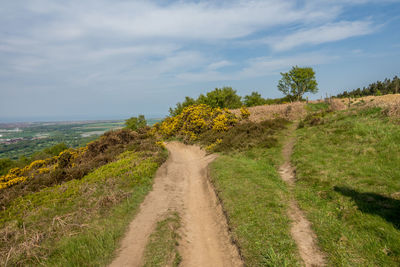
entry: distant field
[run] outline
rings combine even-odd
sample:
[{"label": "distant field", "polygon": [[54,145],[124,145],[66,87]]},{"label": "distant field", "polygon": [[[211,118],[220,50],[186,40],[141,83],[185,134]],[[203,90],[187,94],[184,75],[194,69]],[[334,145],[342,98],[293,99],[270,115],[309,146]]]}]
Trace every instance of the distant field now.
[{"label": "distant field", "polygon": [[[14,123],[0,124],[0,158],[18,159],[22,156],[29,156],[38,151],[62,142],[71,147],[77,147],[85,144],[95,139],[100,135],[107,131],[124,127],[124,120],[117,120],[115,121],[95,121],[73,122],[49,122],[27,123]],[[162,119],[149,119],[147,124],[152,125]]]}]

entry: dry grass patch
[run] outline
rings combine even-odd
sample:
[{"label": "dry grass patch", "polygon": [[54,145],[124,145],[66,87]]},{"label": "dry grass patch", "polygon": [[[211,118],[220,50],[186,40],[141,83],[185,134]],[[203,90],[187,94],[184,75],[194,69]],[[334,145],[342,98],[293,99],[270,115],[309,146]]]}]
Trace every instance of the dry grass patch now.
[{"label": "dry grass patch", "polygon": [[[257,106],[248,108],[250,115],[249,120],[255,122],[260,122],[265,120],[269,120],[277,118],[281,118],[292,121],[297,119],[302,118],[307,114],[306,106],[306,102],[294,102],[292,103],[283,104],[267,105]],[[237,116],[241,115],[240,114],[240,109],[235,109],[230,111]]]}]

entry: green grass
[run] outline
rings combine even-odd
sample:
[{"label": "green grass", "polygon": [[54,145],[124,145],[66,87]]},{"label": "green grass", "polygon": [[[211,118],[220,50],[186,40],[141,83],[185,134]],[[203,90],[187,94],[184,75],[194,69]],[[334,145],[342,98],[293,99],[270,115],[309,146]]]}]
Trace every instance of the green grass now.
[{"label": "green grass", "polygon": [[306,108],[309,111],[314,112],[318,111],[327,110],[329,108],[329,104],[324,102],[321,102],[317,103],[307,103]]},{"label": "green grass", "polygon": [[289,193],[286,186],[275,169],[282,162],[280,146],[267,149],[254,148],[245,152],[220,155],[211,165],[211,178],[226,211],[233,236],[239,246],[247,266],[296,266],[300,265],[296,246],[290,235],[289,228],[289,220],[286,214],[288,205]]},{"label": "green grass", "polygon": [[382,115],[379,108],[360,111],[349,111],[330,114],[325,117],[322,124],[315,126],[307,126],[297,130],[297,141],[292,160],[297,169],[297,181],[295,191],[297,200],[311,222],[318,237],[319,243],[328,256],[329,266],[400,266],[400,202],[399,198],[400,184],[400,126],[392,123]]},{"label": "green grass", "polygon": [[0,261],[5,262],[8,253],[10,254],[8,265],[26,266],[34,265],[57,266],[93,266],[106,265],[111,259],[121,237],[145,196],[152,187],[152,179],[159,165],[153,158],[143,158],[141,153],[131,152],[122,153],[119,160],[100,167],[80,180],[72,180],[60,185],[46,188],[38,192],[29,194],[16,199],[4,210],[0,212],[0,232],[4,242],[0,242]]},{"label": "green grass", "polygon": [[177,232],[180,226],[180,216],[176,213],[172,213],[164,219],[157,223],[157,226],[155,230],[151,235],[144,254],[144,267],[151,267],[158,266],[162,267],[167,266],[178,266],[181,260],[181,257],[178,252],[177,248],[178,242],[180,238]]}]

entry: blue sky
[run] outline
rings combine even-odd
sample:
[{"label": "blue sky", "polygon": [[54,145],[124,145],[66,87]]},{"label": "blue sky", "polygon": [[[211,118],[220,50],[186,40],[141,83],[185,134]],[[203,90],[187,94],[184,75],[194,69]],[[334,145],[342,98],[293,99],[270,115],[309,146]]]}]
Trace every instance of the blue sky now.
[{"label": "blue sky", "polygon": [[98,0],[80,1],[76,0],[56,1],[46,0],[12,1],[0,0],[0,121],[94,119],[125,118],[139,114],[155,117],[166,115],[169,107],[187,96],[195,97],[217,87],[232,86],[241,96],[256,91],[269,98],[282,97],[276,88],[281,71],[286,72],[293,65],[314,67],[319,85],[320,93],[309,97],[315,98],[367,85],[372,82],[400,74],[400,1],[370,0],[326,0],[280,1],[274,0],[254,1],[152,1]]}]

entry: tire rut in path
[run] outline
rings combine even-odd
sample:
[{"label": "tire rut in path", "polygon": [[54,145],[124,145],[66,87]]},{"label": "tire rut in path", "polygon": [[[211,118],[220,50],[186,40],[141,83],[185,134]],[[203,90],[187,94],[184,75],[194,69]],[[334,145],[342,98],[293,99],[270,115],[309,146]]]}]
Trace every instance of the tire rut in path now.
[{"label": "tire rut in path", "polygon": [[[324,253],[319,248],[317,244],[317,238],[311,227],[311,223],[306,218],[304,214],[299,207],[295,199],[293,198],[289,202],[288,216],[292,222],[290,232],[298,247],[300,255],[306,266],[324,266],[326,265]],[[290,161],[295,141],[295,139],[292,135],[296,126],[298,126],[295,123],[290,130],[291,135],[284,145],[283,150],[284,163],[280,167],[279,172],[283,180],[288,184],[291,191],[295,183],[295,170]]]},{"label": "tire rut in path", "polygon": [[207,177],[207,166],[216,157],[212,155],[206,156],[205,152],[198,147],[185,145],[177,141],[166,144],[169,151],[169,158],[159,169],[154,180],[153,189],[146,197],[141,205],[140,210],[131,223],[118,251],[117,256],[110,266],[140,266],[144,263],[142,257],[150,235],[159,221],[170,211],[177,211],[182,219],[182,226],[180,230],[181,239],[178,250],[182,257],[181,266],[243,266],[237,247],[231,241],[226,220],[221,206]]}]

